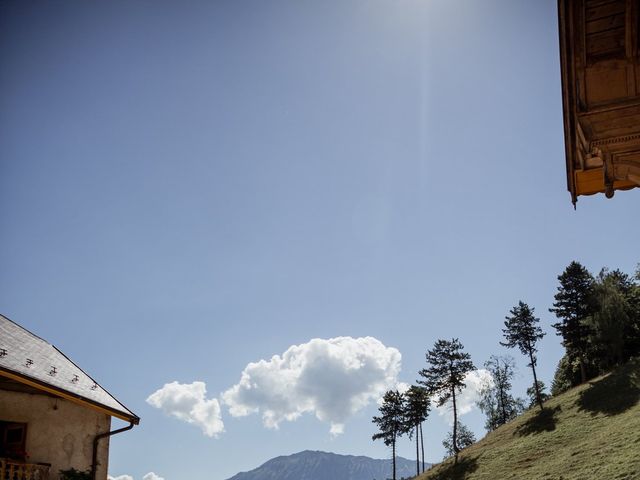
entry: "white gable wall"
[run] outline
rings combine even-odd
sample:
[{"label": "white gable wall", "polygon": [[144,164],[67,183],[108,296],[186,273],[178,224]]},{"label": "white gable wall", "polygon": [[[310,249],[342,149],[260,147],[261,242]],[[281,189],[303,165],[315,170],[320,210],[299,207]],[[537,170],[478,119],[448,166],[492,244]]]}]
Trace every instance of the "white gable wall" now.
[{"label": "white gable wall", "polygon": [[[60,398],[56,398],[46,395],[0,390],[0,420],[5,421],[27,423],[26,451],[29,455],[28,463],[51,463],[49,480],[58,480],[58,471],[73,468],[83,471],[91,468],[93,448],[93,441],[96,435],[110,430],[111,416]],[[108,445],[109,437],[99,440],[97,480],[106,480],[108,465]]]}]

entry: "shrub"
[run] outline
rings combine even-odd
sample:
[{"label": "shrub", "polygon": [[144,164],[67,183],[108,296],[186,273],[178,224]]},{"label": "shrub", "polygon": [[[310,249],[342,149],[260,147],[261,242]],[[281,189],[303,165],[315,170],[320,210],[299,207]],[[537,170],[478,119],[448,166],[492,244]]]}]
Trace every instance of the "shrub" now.
[{"label": "shrub", "polygon": [[81,471],[74,469],[76,468],[72,468],[67,470],[60,470],[60,480],[91,480],[91,474],[90,470],[85,471]]}]

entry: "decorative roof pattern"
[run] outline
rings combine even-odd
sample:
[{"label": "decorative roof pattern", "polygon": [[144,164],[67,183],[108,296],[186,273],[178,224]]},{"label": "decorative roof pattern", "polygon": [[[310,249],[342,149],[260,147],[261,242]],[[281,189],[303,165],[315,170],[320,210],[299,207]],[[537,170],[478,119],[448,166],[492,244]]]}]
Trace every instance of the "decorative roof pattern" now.
[{"label": "decorative roof pattern", "polygon": [[45,390],[56,392],[76,400],[80,403],[91,404],[114,416],[138,424],[139,418],[122,404],[54,346],[23,328],[11,320],[0,314],[0,375],[10,375],[16,380],[38,386]]}]

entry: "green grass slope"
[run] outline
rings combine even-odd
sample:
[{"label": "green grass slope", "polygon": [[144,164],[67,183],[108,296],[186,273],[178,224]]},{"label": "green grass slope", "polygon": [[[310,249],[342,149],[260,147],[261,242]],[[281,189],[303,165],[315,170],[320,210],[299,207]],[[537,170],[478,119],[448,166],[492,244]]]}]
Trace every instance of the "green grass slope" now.
[{"label": "green grass slope", "polygon": [[545,410],[531,409],[516,419],[493,432],[480,441],[461,452],[457,466],[451,458],[434,467],[418,478],[422,480],[497,480],[508,479],[583,480],[587,479],[618,480],[640,479],[640,360],[629,364],[608,375],[602,376],[551,399],[545,405]]}]

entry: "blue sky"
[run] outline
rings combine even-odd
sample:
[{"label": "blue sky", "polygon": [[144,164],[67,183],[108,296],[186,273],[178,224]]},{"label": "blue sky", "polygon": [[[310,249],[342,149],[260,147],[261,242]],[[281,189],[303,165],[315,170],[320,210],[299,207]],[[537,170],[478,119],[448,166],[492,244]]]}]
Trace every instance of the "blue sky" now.
[{"label": "blue sky", "polygon": [[[582,198],[574,212],[566,187],[555,1],[370,0],[366,1],[8,2],[0,3],[0,304],[1,312],[59,347],[143,419],[139,427],[112,440],[110,474],[141,478],[150,470],[167,479],[201,478],[222,480],[274,457],[309,448],[386,458],[385,446],[370,441],[375,400],[344,415],[344,433],[329,434],[334,406],[294,405],[282,412],[304,412],[294,421],[281,420],[278,429],[265,428],[260,413],[234,418],[227,405],[220,406],[225,431],[214,438],[145,401],[167,383],[206,383],[205,407],[239,382],[249,363],[265,360],[267,381],[280,373],[271,359],[297,344],[312,359],[311,339],[352,338],[340,352],[359,351],[388,358],[383,371],[393,376],[393,348],[403,356],[397,380],[413,383],[424,364],[424,353],[439,338],[459,337],[479,367],[492,354],[505,352],[498,344],[503,317],[521,298],[535,308],[548,335],[540,344],[540,376],[548,385],[562,351],[549,314],[558,275],[571,260],[579,260],[595,273],[604,265],[632,272],[638,262],[637,191]],[[428,459],[440,460],[447,419],[435,413],[425,427]],[[515,392],[522,395],[530,379],[525,360],[512,351],[521,369]],[[324,382],[327,398],[343,399],[348,385]],[[462,418],[480,436],[484,420],[473,411]],[[406,439],[399,454],[411,458],[413,445]],[[383,347],[357,341],[372,336]]]}]

